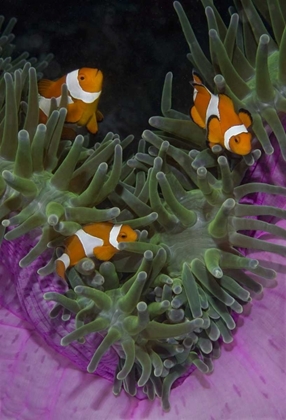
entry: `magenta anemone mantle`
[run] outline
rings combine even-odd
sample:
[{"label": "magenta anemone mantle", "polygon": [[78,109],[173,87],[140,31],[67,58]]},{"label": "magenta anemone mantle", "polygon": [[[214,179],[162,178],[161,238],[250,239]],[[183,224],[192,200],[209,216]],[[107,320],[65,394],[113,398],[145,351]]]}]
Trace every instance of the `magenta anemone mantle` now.
[{"label": "magenta anemone mantle", "polygon": [[[286,192],[284,175],[285,137],[283,118],[285,111],[285,51],[286,47],[285,12],[280,1],[267,1],[263,7],[259,1],[235,1],[238,13],[232,12],[229,28],[225,27],[211,1],[202,0],[208,18],[211,62],[206,61],[180,3],[174,3],[191,51],[188,57],[210,86],[228,93],[238,108],[242,105],[251,111],[254,120],[255,148],[250,155],[240,159],[217,148],[211,151],[205,148],[204,132],[193,124],[189,116],[171,108],[172,74],[166,76],[162,98],[162,117],[152,117],[149,122],[157,131],[144,130],[135,155],[124,161],[122,153],[134,139],[131,135],[123,140],[109,132],[102,142],[90,149],[84,148],[84,138],[78,135],[73,144],[60,138],[65,118],[66,87],[63,88],[62,109],[53,104],[47,125],[38,124],[37,74],[48,62],[32,67],[26,56],[10,60],[13,20],[5,29],[0,39],[2,61],[1,88],[0,158],[1,276],[1,385],[2,413],[4,419],[117,418],[158,418],[165,409],[165,417],[204,419],[285,418],[285,308]],[[54,273],[54,262],[61,251],[64,238],[71,235],[85,223],[110,221],[127,223],[138,231],[139,241],[120,245],[120,251],[109,263],[87,258],[68,271],[68,282],[64,283]],[[267,33],[263,19],[273,26],[273,38]]]}]

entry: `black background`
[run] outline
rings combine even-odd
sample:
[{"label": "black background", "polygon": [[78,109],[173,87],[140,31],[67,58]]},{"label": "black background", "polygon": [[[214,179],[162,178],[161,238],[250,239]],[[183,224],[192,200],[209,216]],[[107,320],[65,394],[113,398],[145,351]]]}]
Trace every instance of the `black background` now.
[{"label": "black background", "polygon": [[[101,123],[97,139],[101,138],[110,130],[123,137],[132,132],[138,140],[144,129],[149,128],[148,119],[154,115],[161,115],[160,107],[161,93],[165,75],[170,70],[174,75],[174,96],[173,107],[185,113],[189,110],[192,99],[192,90],[189,84],[191,77],[192,66],[185,56],[189,51],[171,0],[68,0],[38,0],[1,0],[0,11],[7,19],[14,16],[19,20],[13,32],[16,36],[16,54],[26,50],[33,56],[42,58],[51,51],[55,57],[44,73],[45,77],[55,79],[72,70],[83,67],[96,67],[102,69],[104,76],[104,85],[99,107],[106,119]],[[202,48],[207,52],[207,28],[204,9],[200,0],[182,0],[182,4],[195,31]],[[216,6],[223,15],[228,22],[228,7],[232,4],[231,0],[215,1]]]}]

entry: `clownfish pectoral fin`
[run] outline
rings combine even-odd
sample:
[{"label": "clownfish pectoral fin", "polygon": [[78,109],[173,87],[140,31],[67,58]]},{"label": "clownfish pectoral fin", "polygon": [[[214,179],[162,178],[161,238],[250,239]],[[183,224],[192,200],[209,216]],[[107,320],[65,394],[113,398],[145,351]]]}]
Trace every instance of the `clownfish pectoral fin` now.
[{"label": "clownfish pectoral fin", "polygon": [[198,112],[195,106],[193,106],[190,110],[190,115],[195,124],[202,128],[205,128],[205,122],[201,117]]},{"label": "clownfish pectoral fin", "polygon": [[96,120],[99,122],[101,122],[104,118],[103,114],[98,110],[96,112]]},{"label": "clownfish pectoral fin", "polygon": [[69,103],[67,106],[67,111],[66,122],[75,123],[79,121],[82,115],[82,111],[78,105],[76,104],[78,103]]},{"label": "clownfish pectoral fin", "polygon": [[240,109],[238,113],[238,115],[241,121],[245,126],[247,128],[251,126],[253,122],[253,120],[251,116],[250,112],[244,109]]},{"label": "clownfish pectoral fin", "polygon": [[207,139],[209,143],[224,145],[224,141],[223,136],[221,129],[221,124],[218,118],[219,117],[212,115],[209,119],[207,125]]},{"label": "clownfish pectoral fin", "polygon": [[95,134],[96,134],[98,130],[98,126],[97,121],[95,114],[94,113],[86,125],[86,127],[90,133]]},{"label": "clownfish pectoral fin", "polygon": [[55,82],[45,79],[43,79],[38,82],[38,90],[40,94],[46,98],[51,98],[49,97],[55,96],[55,95],[51,93],[51,88],[53,87],[54,83]]},{"label": "clownfish pectoral fin", "polygon": [[61,137],[61,139],[70,140],[74,140],[77,134],[75,130],[70,127],[68,127],[64,126],[62,130]]},{"label": "clownfish pectoral fin", "polygon": [[109,261],[114,255],[117,251],[115,248],[110,245],[108,245],[104,246],[94,247],[93,252],[96,258],[103,261]]}]

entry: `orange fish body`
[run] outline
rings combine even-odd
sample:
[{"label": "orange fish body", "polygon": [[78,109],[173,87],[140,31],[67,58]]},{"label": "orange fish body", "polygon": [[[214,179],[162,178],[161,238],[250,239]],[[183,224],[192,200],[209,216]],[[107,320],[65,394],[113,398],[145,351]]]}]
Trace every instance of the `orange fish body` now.
[{"label": "orange fish body", "polygon": [[207,129],[207,139],[211,148],[216,144],[218,144],[230,151],[239,155],[245,155],[251,152],[251,142],[252,136],[248,129],[252,123],[252,119],[250,114],[247,110],[241,109],[236,113],[233,102],[227,95],[223,94],[216,95],[211,93],[202,82],[198,75],[193,72],[193,80],[192,84],[194,88],[193,100],[194,104],[190,111],[190,114],[194,122],[201,127]]},{"label": "orange fish body", "polygon": [[115,225],[108,222],[97,223],[86,225],[65,241],[65,252],[56,261],[56,273],[65,280],[65,272],[67,268],[75,265],[82,259],[88,257],[95,257],[103,261],[108,261],[119,251],[118,246],[120,242],[132,242],[137,240],[137,234],[129,225]]},{"label": "orange fish body", "polygon": [[98,131],[98,126],[97,122],[102,120],[103,116],[97,109],[100,95],[102,89],[103,75],[100,70],[91,68],[83,68],[71,72],[55,81],[44,79],[38,82],[39,97],[40,119],[40,123],[46,123],[50,110],[51,98],[55,98],[58,105],[60,104],[61,96],[61,90],[63,83],[67,84],[68,92],[68,100],[66,122],[70,123],[74,123],[81,126],[86,126],[89,131],[94,134]]}]

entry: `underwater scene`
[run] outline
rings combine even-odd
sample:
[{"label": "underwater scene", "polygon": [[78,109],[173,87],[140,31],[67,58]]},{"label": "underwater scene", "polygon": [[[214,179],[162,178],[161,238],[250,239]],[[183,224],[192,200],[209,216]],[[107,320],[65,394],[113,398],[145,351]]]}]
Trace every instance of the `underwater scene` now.
[{"label": "underwater scene", "polygon": [[0,338],[0,420],[75,420],[140,419],[219,420],[286,419],[286,261],[286,5],[284,0],[148,0],[144,1],[86,0],[82,2],[23,2],[8,0],[0,4],[0,86]]}]

